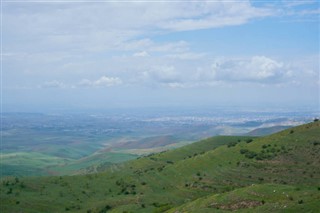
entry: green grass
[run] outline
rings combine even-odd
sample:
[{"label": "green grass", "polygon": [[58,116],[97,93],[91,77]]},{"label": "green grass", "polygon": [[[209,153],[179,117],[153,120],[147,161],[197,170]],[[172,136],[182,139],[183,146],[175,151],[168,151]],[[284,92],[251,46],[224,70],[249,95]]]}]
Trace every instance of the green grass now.
[{"label": "green grass", "polygon": [[88,173],[97,172],[104,168],[112,165],[113,164],[124,162],[130,160],[135,159],[139,156],[137,155],[124,153],[110,152],[103,152],[105,153],[100,153],[94,154],[89,156],[69,163],[64,165],[50,167],[49,170],[54,173],[60,175],[83,173]]},{"label": "green grass", "polygon": [[28,152],[21,152],[17,153],[11,153],[1,154],[1,177],[10,176],[15,176],[19,177],[26,176],[37,176],[60,175],[65,175],[86,173],[90,173],[99,171],[113,164],[135,159],[139,156],[138,155],[116,152],[106,152],[94,154],[87,157],[76,160],[57,157],[52,156],[34,152],[26,153]]},{"label": "green grass", "polygon": [[[259,138],[224,136],[211,138],[173,150],[151,155],[117,165],[110,166],[103,172],[87,175],[83,175],[56,177],[37,177],[16,179],[12,177],[2,180],[0,194],[2,212],[107,212],[162,212],[166,211],[171,212],[186,212],[192,212],[192,208],[199,212],[210,212],[209,210],[225,211],[229,208],[242,212],[316,212],[320,207],[319,201],[320,191],[320,162],[319,158],[320,148],[320,121],[292,128],[270,136]],[[267,158],[259,159],[255,156],[251,158],[240,153],[243,148],[259,156],[262,151],[269,154]],[[286,193],[293,198],[287,198]],[[265,204],[261,205],[263,199]]]},{"label": "green grass", "polygon": [[306,187],[302,189],[292,186],[273,184],[259,184],[237,189],[224,193],[212,195],[197,199],[193,201],[169,210],[168,213],[181,212],[197,212],[201,213],[220,212],[228,212],[236,210],[239,212],[302,212],[316,212],[319,207],[318,203],[320,196],[318,189],[314,187]]},{"label": "green grass", "polygon": [[49,174],[42,168],[44,168],[55,165],[60,165],[65,164],[72,161],[69,159],[61,158],[34,152],[20,152],[16,153],[7,153],[1,154],[1,164],[0,164],[2,169],[1,174],[3,176],[11,176],[34,175],[32,176],[41,175],[45,175]]}]

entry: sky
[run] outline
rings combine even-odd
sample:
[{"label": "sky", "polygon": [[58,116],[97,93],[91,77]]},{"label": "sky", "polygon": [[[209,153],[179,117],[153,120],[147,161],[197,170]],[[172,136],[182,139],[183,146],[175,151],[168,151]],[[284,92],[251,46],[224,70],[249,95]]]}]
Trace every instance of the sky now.
[{"label": "sky", "polygon": [[309,107],[319,110],[319,90],[320,86],[319,71],[319,20],[320,8],[319,1],[308,0],[292,1],[233,0],[223,1],[65,1],[28,1],[2,0],[1,5],[1,104],[3,112],[74,110],[92,110],[125,108],[160,107],[169,108],[226,106],[231,107],[282,107],[290,109],[296,107]]}]

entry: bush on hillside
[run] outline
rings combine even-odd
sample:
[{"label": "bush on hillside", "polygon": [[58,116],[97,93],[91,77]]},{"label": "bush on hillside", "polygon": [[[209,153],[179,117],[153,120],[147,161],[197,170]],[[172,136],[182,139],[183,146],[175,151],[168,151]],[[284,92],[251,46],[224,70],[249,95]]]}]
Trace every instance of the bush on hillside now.
[{"label": "bush on hillside", "polygon": [[254,140],[252,139],[248,139],[247,138],[246,143],[250,143]]},{"label": "bush on hillside", "polygon": [[226,146],[229,148],[235,146],[236,146],[237,142],[231,142]]}]

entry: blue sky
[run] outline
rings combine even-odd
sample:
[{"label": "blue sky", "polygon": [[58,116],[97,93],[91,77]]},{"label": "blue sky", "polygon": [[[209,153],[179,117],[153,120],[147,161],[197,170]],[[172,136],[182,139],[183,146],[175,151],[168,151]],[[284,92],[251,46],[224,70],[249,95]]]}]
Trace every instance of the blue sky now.
[{"label": "blue sky", "polygon": [[100,1],[95,3],[82,1],[2,1],[2,105],[4,111],[94,110],[113,108],[150,107],[183,107],[220,106],[287,107],[307,106],[319,109],[319,17],[320,9],[318,1],[197,1],[152,2],[138,1]]}]

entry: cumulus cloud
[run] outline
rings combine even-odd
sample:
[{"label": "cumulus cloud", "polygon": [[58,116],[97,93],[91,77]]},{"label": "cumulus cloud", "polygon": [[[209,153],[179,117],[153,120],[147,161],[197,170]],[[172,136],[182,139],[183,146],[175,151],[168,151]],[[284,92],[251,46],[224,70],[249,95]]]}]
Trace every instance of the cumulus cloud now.
[{"label": "cumulus cloud", "polygon": [[94,81],[93,81],[86,79],[81,80],[78,84],[78,86],[83,87],[110,87],[122,84],[122,80],[120,78],[116,77],[112,77],[102,76],[102,77]]},{"label": "cumulus cloud", "polygon": [[216,60],[211,66],[211,70],[208,75],[214,80],[227,81],[249,82],[272,83],[276,83],[284,80],[292,74],[288,66],[283,63],[264,56],[255,56],[248,59],[220,59]]},{"label": "cumulus cloud", "polygon": [[130,61],[131,67],[130,72],[126,73],[129,83],[142,85],[141,84],[154,86],[159,85],[174,88],[188,88],[211,87],[228,87],[236,83],[268,85],[288,85],[296,84],[300,82],[309,82],[313,79],[318,79],[316,73],[318,70],[316,67],[315,59],[303,60],[296,60],[296,62],[279,60],[268,56],[256,56],[236,58],[232,57],[216,58],[209,58],[207,55],[200,59],[194,60],[190,60],[191,58],[187,60],[182,60],[186,58],[180,58],[181,60],[177,60],[178,58],[166,55],[156,59],[151,57],[146,60],[138,61]]}]

